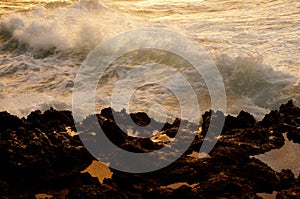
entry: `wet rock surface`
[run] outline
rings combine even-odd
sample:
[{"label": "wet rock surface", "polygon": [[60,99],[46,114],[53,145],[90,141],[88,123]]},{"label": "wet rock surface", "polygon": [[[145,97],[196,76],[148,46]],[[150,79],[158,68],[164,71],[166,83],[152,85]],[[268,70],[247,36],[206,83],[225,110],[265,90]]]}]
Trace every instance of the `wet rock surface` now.
[{"label": "wet rock surface", "polygon": [[292,101],[290,101],[286,104],[281,105],[279,111],[273,111],[264,117],[264,118],[260,123],[261,126],[264,126],[279,132],[282,133],[287,133],[287,136],[289,140],[291,140],[296,143],[300,144],[300,127],[299,129],[300,121],[300,108],[295,106],[294,106]]},{"label": "wet rock surface", "polygon": [[[284,182],[287,183],[285,189],[277,193],[276,198],[277,199],[296,199],[300,198],[300,174],[296,180],[293,177],[289,171],[288,173],[284,178]],[[287,172],[285,171],[284,173],[286,174]]]},{"label": "wet rock surface", "polygon": [[[71,112],[51,109],[43,113],[39,111],[32,112],[27,118],[19,118],[6,112],[0,112],[0,198],[35,198],[36,193],[46,193],[51,195],[55,198],[260,198],[257,193],[270,193],[277,191],[276,198],[300,198],[300,176],[296,179],[293,173],[289,170],[275,171],[265,163],[251,156],[283,147],[284,143],[283,133],[287,133],[288,139],[300,144],[300,109],[290,101],[286,104],[282,105],[278,111],[273,111],[258,123],[251,114],[243,111],[237,116],[225,116],[220,112],[209,111],[202,115],[203,121],[200,125],[191,123],[185,120],[175,119],[173,123],[162,124],[150,118],[144,113],[127,114],[124,110],[120,112],[116,112],[110,108],[103,109],[100,114],[90,116],[76,126],[79,135],[70,135],[70,130],[76,131]],[[83,142],[96,147],[103,133],[114,144],[124,150],[136,153],[150,153],[168,146],[172,149],[172,143],[189,146],[181,156],[164,168],[146,173],[132,173],[122,172],[112,168],[112,178],[106,179],[101,183],[94,177],[87,173],[81,173],[95,160],[83,145]],[[206,138],[217,142],[215,146],[206,156],[199,158],[198,153],[203,143]],[[106,157],[118,159],[118,151],[113,151],[107,147],[100,156],[104,162]],[[225,123],[222,129],[216,126],[208,127],[212,117],[217,120],[225,119]],[[170,185],[185,182],[185,184],[175,188]],[[64,195],[55,194],[61,190],[68,190]],[[171,158],[172,154],[162,154],[166,159]],[[222,131],[220,135],[216,132]],[[207,130],[211,128],[211,133]]]},{"label": "wet rock surface", "polygon": [[[52,109],[42,113],[37,111],[30,114],[27,119],[23,118],[19,119],[6,113],[1,113],[1,120],[5,114],[7,116],[1,121],[0,144],[0,177],[3,181],[0,186],[9,187],[0,190],[9,190],[17,193],[32,189],[38,189],[49,184],[54,183],[59,179],[79,173],[91,164],[94,158],[90,154],[83,146],[78,136],[73,137],[67,133],[66,127],[74,125],[71,113],[67,111],[57,111]],[[11,124],[11,120],[17,122],[16,125]],[[7,184],[10,186],[5,186]]]}]

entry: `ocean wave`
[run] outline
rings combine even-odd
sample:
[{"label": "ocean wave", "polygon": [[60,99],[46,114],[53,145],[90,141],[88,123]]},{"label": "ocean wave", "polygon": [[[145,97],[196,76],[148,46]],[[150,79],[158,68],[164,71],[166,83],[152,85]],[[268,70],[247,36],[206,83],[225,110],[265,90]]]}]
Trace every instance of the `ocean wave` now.
[{"label": "ocean wave", "polygon": [[119,14],[113,10],[105,7],[97,0],[91,1],[82,1],[76,2],[68,6],[51,9],[47,7],[39,7],[32,11],[24,13],[15,13],[2,16],[0,22],[0,34],[2,38],[6,38],[6,42],[2,45],[2,49],[22,53],[27,50],[36,54],[40,54],[41,57],[59,53],[63,51],[68,51],[81,52],[86,54],[105,38],[113,34],[132,28],[134,19]]},{"label": "ocean wave", "polygon": [[[50,57],[42,59],[38,59],[24,55],[20,55],[13,57],[7,57],[2,59],[2,64],[0,68],[0,91],[2,108],[20,116],[23,116],[38,108],[44,110],[43,107],[49,108],[49,103],[58,108],[57,104],[65,104],[59,108],[68,108],[72,106],[72,89],[77,71],[80,64],[69,58],[65,60]],[[213,57],[223,79],[226,91],[227,98],[227,113],[235,115],[244,110],[252,113],[259,119],[270,110],[278,108],[281,104],[291,99],[298,105],[300,101],[300,82],[298,78],[290,74],[274,70],[269,65],[263,64],[262,56],[243,56],[233,57],[229,55],[220,55]],[[117,60],[116,65],[112,65],[106,72],[98,85],[97,99],[96,103],[97,111],[111,104],[109,100],[114,88],[114,84],[118,81],[124,81],[129,88],[131,83],[134,85],[140,82],[144,82],[143,78],[155,73],[155,71],[146,71],[150,74],[139,74],[122,77],[127,70],[132,70],[139,65],[133,65],[126,57],[127,62],[121,60]],[[153,102],[160,103],[161,99],[166,100],[164,104],[168,106],[169,114],[176,113],[175,108],[179,108],[175,97],[162,87],[156,84],[146,85],[142,84],[133,97],[131,103],[139,112],[141,108],[146,112]],[[199,81],[199,74],[192,71],[185,71],[183,69],[182,73],[187,74],[188,79],[198,96],[199,100],[200,110],[203,111],[210,109],[210,98],[204,81]],[[176,78],[172,78],[172,75],[160,73],[162,79],[173,79],[176,86]],[[21,103],[25,93],[32,97],[25,98],[32,102]],[[164,71],[164,68],[152,67],[160,71]],[[175,66],[179,63],[167,63],[171,66]],[[14,103],[12,99],[19,99]],[[126,88],[121,91],[126,93]],[[180,91],[185,93],[185,88]],[[172,62],[172,58],[167,60]]]},{"label": "ocean wave", "polygon": [[[32,92],[32,96],[42,93],[46,95],[37,102],[10,106],[11,109],[23,109],[27,105],[29,110],[38,108],[33,104],[49,104],[45,96],[52,98],[63,96],[63,103],[71,107],[72,84],[75,78],[78,68],[88,53],[99,43],[112,35],[134,28],[154,25],[150,21],[146,23],[144,19],[106,7],[96,0],[62,4],[49,4],[44,7],[39,7],[32,11],[28,12],[10,14],[1,16],[0,21],[0,33],[1,51],[0,81],[1,103],[5,99],[6,105],[10,100],[11,96],[6,93],[18,95],[21,91]],[[300,103],[300,78],[293,75],[288,71],[284,72],[273,69],[272,63],[266,65],[262,55],[235,55],[226,51],[226,55],[212,55],[223,78],[227,95],[227,112],[231,114],[238,114],[241,109],[253,113],[258,117],[264,115],[271,109],[275,108],[293,98],[296,103]],[[159,86],[153,86],[141,91],[143,102],[147,103],[154,99],[160,88]],[[193,86],[202,96],[207,95],[204,82],[200,83],[192,76],[190,80],[195,80]],[[225,39],[220,36],[219,41],[214,43],[220,48]],[[201,31],[203,27],[198,26],[191,30],[190,37],[194,30]],[[204,44],[210,38],[204,37],[198,44]],[[202,111],[209,109],[209,104],[204,102]],[[123,67],[132,67],[123,63],[119,64]],[[168,65],[173,66],[179,63],[168,63]],[[112,84],[109,78],[105,84]],[[149,98],[148,93],[155,95]],[[19,112],[10,110],[13,114]],[[105,94],[109,94],[109,91],[105,90]],[[160,26],[166,26],[163,22]],[[175,61],[170,58],[170,62]]]},{"label": "ocean wave", "polygon": [[270,66],[263,63],[263,58],[261,55],[251,56],[243,56],[241,55],[233,58],[227,55],[221,55],[216,58],[216,63],[224,79],[227,90],[227,94],[233,93],[234,94],[241,97],[245,97],[251,99],[254,105],[265,108],[269,109],[273,109],[277,107],[281,104],[289,99],[293,98],[298,103],[300,99],[300,95],[296,92],[290,92],[293,90],[299,89],[299,78],[294,76],[289,73],[275,70]]}]

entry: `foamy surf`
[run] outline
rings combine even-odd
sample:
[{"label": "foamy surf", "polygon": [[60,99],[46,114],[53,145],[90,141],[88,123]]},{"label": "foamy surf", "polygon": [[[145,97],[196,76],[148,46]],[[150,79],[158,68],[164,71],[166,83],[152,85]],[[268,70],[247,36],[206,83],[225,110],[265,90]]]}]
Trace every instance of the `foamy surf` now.
[{"label": "foamy surf", "polygon": [[[0,25],[1,33],[8,35],[9,38],[6,44],[6,49],[11,49],[14,47],[21,47],[37,51],[43,50],[46,51],[71,51],[88,53],[91,50],[100,42],[109,36],[125,30],[134,28],[134,19],[120,13],[116,13],[114,10],[104,7],[99,1],[80,1],[68,6],[55,9],[51,9],[41,6],[30,12],[24,13],[16,13],[3,16]],[[16,44],[12,42],[18,42]]]},{"label": "foamy surf", "polygon": [[[72,89],[77,71],[82,62],[91,50],[101,42],[119,33],[142,27],[162,27],[180,32],[190,39],[204,46],[205,50],[212,56],[224,80],[227,97],[227,114],[238,114],[241,109],[252,113],[258,118],[290,99],[299,104],[299,62],[297,54],[299,50],[295,36],[300,29],[296,22],[291,21],[298,14],[292,10],[284,10],[287,19],[281,19],[279,15],[274,16],[275,21],[266,29],[267,18],[261,10],[268,9],[272,2],[268,2],[255,10],[248,1],[242,6],[237,3],[232,4],[224,10],[225,17],[213,10],[220,10],[227,2],[218,4],[204,1],[168,1],[164,3],[157,1],[141,1],[137,2],[123,1],[84,1],[60,3],[56,1],[38,3],[25,12],[18,12],[2,15],[0,22],[1,53],[0,82],[1,103],[6,105],[1,108],[21,116],[25,116],[31,111],[39,108],[44,110],[51,106],[67,110],[72,104]],[[109,80],[104,84],[99,86],[98,110],[110,105],[107,101],[107,96],[113,91]],[[141,93],[142,103],[147,104],[151,103],[156,94],[161,92],[159,87],[149,87]],[[208,110],[210,106],[203,82],[194,82],[193,86],[198,88],[199,95],[206,99],[199,102],[203,111]],[[256,17],[263,20],[258,24],[254,16],[253,20],[246,17],[240,17],[243,23],[256,28],[253,31],[244,27],[236,18],[246,10],[252,8],[256,13]],[[286,37],[285,45],[281,42],[277,33],[278,28],[285,28],[287,23],[291,25],[280,32]],[[125,64],[120,64],[118,70],[123,67],[133,67],[130,61]],[[280,1],[278,9],[284,7],[286,3]],[[180,15],[175,11],[180,8],[185,15]],[[27,103],[21,104],[22,98],[28,99]],[[139,82],[139,76],[137,76],[135,82]],[[289,4],[297,4],[295,1]],[[174,102],[171,98],[168,102]]]}]

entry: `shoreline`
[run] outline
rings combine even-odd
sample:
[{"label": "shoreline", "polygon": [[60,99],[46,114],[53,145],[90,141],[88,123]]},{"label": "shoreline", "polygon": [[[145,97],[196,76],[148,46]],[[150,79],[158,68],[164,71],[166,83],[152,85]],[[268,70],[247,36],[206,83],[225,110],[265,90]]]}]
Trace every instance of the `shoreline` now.
[{"label": "shoreline", "polygon": [[[132,118],[138,126],[147,126],[151,120],[146,113],[128,114],[124,112],[115,112],[109,108],[103,109],[100,114],[96,115],[97,123],[92,123],[91,117],[86,118],[82,123],[76,125],[77,130],[85,132],[80,136],[69,132],[76,132],[75,125],[70,111],[58,111],[51,109],[44,112],[34,111],[26,118],[19,118],[6,112],[0,112],[0,139],[1,145],[0,194],[1,198],[35,198],[37,194],[45,193],[55,198],[63,196],[54,196],[62,190],[68,190],[63,197],[68,198],[130,198],[134,197],[145,198],[177,198],[183,196],[187,198],[216,197],[241,198],[241,197],[260,198],[259,193],[271,193],[276,191],[276,198],[296,198],[300,196],[300,173],[293,173],[289,168],[276,171],[255,156],[279,149],[285,146],[285,139],[283,135],[286,134],[287,139],[299,145],[300,141],[300,108],[295,106],[291,100],[289,102],[280,106],[279,110],[272,111],[259,122],[249,113],[242,111],[236,116],[226,115],[225,124],[214,148],[204,158],[198,158],[193,154],[199,151],[204,141],[211,117],[220,117],[208,111],[202,115],[203,123],[198,126],[187,121],[178,119],[171,123],[161,124],[154,121],[151,136],[142,138],[130,136],[120,128],[113,117],[117,117],[119,121],[125,121]],[[98,137],[95,127],[100,125],[109,140],[122,149],[136,153],[151,153],[179,140],[185,143],[187,138],[186,134],[193,134],[194,140],[183,154],[173,162],[162,169],[146,173],[132,173],[122,172],[112,168],[110,170],[100,171],[97,166],[90,167],[95,160],[82,144],[82,138],[88,143],[93,143]],[[113,151],[107,150],[107,152],[98,157],[114,157],[118,162],[120,157]],[[184,183],[173,189],[168,185]],[[179,127],[184,129],[184,134],[178,134]],[[104,175],[102,182],[95,176]],[[165,154],[165,159],[172,158],[169,154]],[[124,128],[129,129],[126,122],[123,122]],[[150,164],[152,160],[144,160]],[[160,163],[154,161],[154,165]],[[137,130],[130,126],[133,131]],[[160,128],[155,130],[155,126]]]}]

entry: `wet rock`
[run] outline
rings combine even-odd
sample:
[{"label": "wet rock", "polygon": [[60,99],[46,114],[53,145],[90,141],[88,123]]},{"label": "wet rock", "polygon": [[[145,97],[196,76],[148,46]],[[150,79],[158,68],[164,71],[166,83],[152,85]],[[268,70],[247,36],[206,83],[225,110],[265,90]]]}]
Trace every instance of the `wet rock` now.
[{"label": "wet rock", "polygon": [[299,199],[300,197],[300,186],[296,187],[295,187],[285,190],[281,191],[276,194],[276,199]]},{"label": "wet rock", "polygon": [[244,164],[250,161],[250,158],[246,151],[241,148],[236,148],[234,147],[217,145],[210,153],[210,157],[211,156],[213,161],[220,164],[233,165],[239,165]]},{"label": "wet rock", "polygon": [[150,176],[154,175],[160,177],[156,180],[161,186],[165,186],[179,182],[185,182],[189,184],[199,183],[197,182],[203,178],[201,177],[207,174],[208,167],[209,168],[213,168],[213,163],[207,158],[200,159],[187,156],[183,156],[168,166],[160,170],[153,172],[149,174]]},{"label": "wet rock", "polygon": [[89,198],[93,199],[104,198],[111,199],[109,198],[116,199],[127,199],[127,196],[123,193],[119,192],[121,191],[116,187],[106,184],[100,184],[96,177],[91,177],[89,173],[85,173],[83,174],[77,175],[66,181],[70,183],[64,186],[68,187],[69,191],[68,195],[65,197],[68,199],[68,198],[73,199],[80,198]]},{"label": "wet rock", "polygon": [[198,197],[200,196],[197,196],[195,191],[189,186],[184,185],[174,190],[170,196],[171,199],[182,198],[189,199],[193,199]]},{"label": "wet rock", "polygon": [[[279,191],[276,198],[299,198],[299,188],[300,176],[296,181],[291,170],[274,171],[266,164],[249,156],[263,153],[270,150],[282,147],[284,143],[283,133],[287,132],[288,139],[298,142],[300,110],[291,101],[281,106],[279,111],[273,111],[264,118],[262,122],[256,122],[253,116],[242,110],[237,117],[231,116],[225,117],[222,112],[209,111],[204,114],[201,127],[186,120],[175,119],[173,123],[162,124],[152,119],[145,113],[135,113],[127,114],[124,110],[117,112],[109,108],[103,109],[100,114],[88,117],[81,123],[76,125],[77,129],[80,134],[72,137],[66,131],[67,126],[75,131],[73,119],[70,111],[58,111],[51,109],[43,113],[39,111],[32,112],[27,118],[20,119],[5,112],[0,112],[0,163],[0,194],[12,198],[29,198],[39,191],[68,189],[67,198],[184,198],[260,198],[256,193]],[[123,150],[138,153],[150,153],[163,147],[174,147],[168,143],[177,144],[181,147],[189,146],[184,153],[168,166],[159,170],[147,173],[126,173],[112,169],[113,174],[111,179],[105,179],[102,184],[95,178],[86,173],[81,173],[94,159],[84,147],[80,139],[96,148],[103,134]],[[215,146],[205,158],[197,158],[194,153],[198,152],[204,142],[204,138],[215,141]],[[108,146],[102,153],[103,157],[114,158],[121,161],[117,150],[113,151]],[[184,185],[176,189],[170,189],[169,185],[184,182],[194,186]],[[138,132],[151,136],[142,138],[133,136]],[[171,150],[162,155],[166,159],[172,157]],[[224,129],[217,125],[225,119]],[[154,160],[150,158],[142,161],[146,164]],[[212,117],[217,123],[210,124]],[[156,159],[157,163],[163,159]],[[217,134],[222,131],[222,136]],[[128,129],[132,129],[131,135]]]},{"label": "wet rock", "polygon": [[14,130],[22,126],[22,122],[21,119],[20,119],[16,116],[10,115],[9,113],[5,112],[0,112],[0,119],[1,123],[0,128],[0,132],[2,132],[6,130],[6,129],[10,129]]},{"label": "wet rock", "polygon": [[23,129],[19,129],[16,131],[8,130],[0,134],[0,149],[2,153],[0,155],[0,171],[1,175],[9,177],[17,180],[24,178],[24,181],[31,182],[43,180],[43,181],[67,175],[72,175],[73,173],[77,173],[85,169],[92,162],[93,158],[83,146],[75,146],[70,143],[70,136],[66,133],[53,133],[47,135],[38,129],[27,131]]},{"label": "wet rock", "polygon": [[142,112],[137,112],[139,113],[133,113],[135,114],[131,113],[130,115],[132,119],[137,125],[142,126],[146,126],[150,124],[151,120],[149,116],[147,114]]},{"label": "wet rock", "polygon": [[178,131],[178,128],[169,128],[171,129],[167,129],[165,132],[165,133],[168,137],[173,138],[175,137]]},{"label": "wet rock", "polygon": [[35,111],[28,115],[26,122],[26,124],[29,128],[33,129],[37,128],[41,130],[42,132],[46,133],[50,133],[63,131],[64,132],[66,127],[72,127],[74,131],[74,121],[72,115],[70,111],[58,111],[52,108],[49,109],[51,110],[48,110],[43,113],[40,111]]},{"label": "wet rock", "polygon": [[73,199],[89,198],[93,199],[100,198],[105,198],[105,196],[100,188],[100,187],[92,185],[82,185],[82,186],[77,188],[77,189],[72,190],[67,196],[66,198]]},{"label": "wet rock", "polygon": [[200,183],[197,187],[196,185],[197,195],[201,195],[201,198],[259,198],[248,183],[247,180],[225,172],[220,172],[222,173],[214,174],[210,175],[208,179],[205,183]]},{"label": "wet rock", "polygon": [[[40,187],[46,186],[48,182],[52,182],[59,179],[79,173],[92,163],[94,159],[90,154],[83,146],[78,136],[71,137],[66,131],[65,127],[74,124],[70,112],[66,111],[60,112],[52,109],[43,113],[37,111],[32,113],[28,119],[19,119],[6,113],[2,114],[1,121],[0,121],[2,130],[0,133],[0,175],[10,187],[9,194],[16,195],[16,197],[23,195],[34,198],[34,194],[31,190],[37,189]],[[15,127],[9,122],[16,122]],[[3,187],[2,191],[7,189]],[[15,194],[12,192],[21,193]],[[5,123],[8,125],[1,125]]]},{"label": "wet rock", "polygon": [[291,186],[283,190],[279,191],[276,195],[276,199],[299,199],[300,197],[300,174],[296,180],[292,178],[294,177],[290,171],[286,170],[281,172],[282,173],[281,178],[283,180],[282,184],[284,184],[286,188],[288,185],[292,185]]},{"label": "wet rock", "polygon": [[[225,124],[227,123],[224,123],[225,119],[225,117],[224,113],[220,111],[216,111],[216,112],[211,110],[206,112],[202,115],[202,122],[201,129],[202,127],[201,135],[204,136],[208,137],[210,139],[215,139],[215,137],[219,136],[223,130]],[[214,121],[214,124],[211,124],[211,121]],[[209,134],[207,134],[209,129],[211,129],[210,130]]]},{"label": "wet rock", "polygon": [[[90,146],[95,146],[95,154],[100,150],[97,150],[97,143],[101,143],[101,141],[103,134],[115,145],[120,148],[131,152],[140,153],[145,153],[162,148],[164,143],[156,143],[151,141],[151,138],[141,138],[130,136],[120,128],[118,124],[113,120],[105,118],[102,116],[97,116],[98,121],[94,122],[92,120],[94,119],[88,119],[91,121],[84,121],[82,125],[78,127],[85,133],[80,135],[82,139]],[[106,148],[102,149],[108,153],[113,154],[116,148]]]},{"label": "wet rock", "polygon": [[[127,114],[125,110],[124,109],[119,112],[116,111],[111,108],[106,108],[101,111],[100,115],[97,115],[100,124],[102,125],[102,121],[105,120],[103,121],[109,120],[110,122],[114,122],[119,128],[124,130],[131,129],[132,129],[134,135],[134,132],[138,130],[140,131],[144,128],[137,128],[140,127],[147,127],[146,130],[148,131],[161,130],[163,126],[163,125],[152,119],[145,113],[142,112],[134,113]],[[144,132],[145,134],[150,133],[148,132]]]},{"label": "wet rock", "polygon": [[276,175],[276,172],[273,170],[266,164],[259,160],[255,158],[251,158],[250,162],[245,165],[242,171],[244,171],[243,175],[245,179],[246,179],[252,182],[253,184],[252,189],[257,193],[265,192],[266,193],[272,193],[276,188],[279,182],[279,181]]},{"label": "wet rock", "polygon": [[281,105],[279,111],[271,111],[271,113],[266,115],[262,121],[260,123],[262,126],[270,128],[282,133],[287,133],[287,135],[288,139],[300,144],[300,133],[299,129],[300,123],[300,108],[295,106],[292,101],[290,101],[286,104]]},{"label": "wet rock", "polygon": [[234,135],[226,135],[222,136],[219,140],[219,142],[226,146],[230,146],[243,149],[250,155],[255,155],[264,153],[273,149],[277,149],[282,147],[284,144],[284,138],[282,134],[267,128],[263,128],[258,126],[257,127],[244,129],[237,132],[236,131]]},{"label": "wet rock", "polygon": [[256,121],[254,117],[250,114],[246,112],[242,111],[241,111],[237,117],[234,117],[230,115],[226,116],[224,127],[222,133],[222,135],[231,135],[235,133],[234,129],[242,129],[249,128],[253,127],[256,123]]},{"label": "wet rock", "polygon": [[[102,110],[100,115],[89,117],[80,124],[78,126],[79,131],[84,132],[84,136],[82,133],[81,138],[85,140],[90,146],[94,145],[100,139],[103,134],[115,145],[124,150],[137,153],[148,153],[155,150],[159,150],[167,144],[176,136],[175,142],[180,141],[182,145],[189,146],[193,140],[196,134],[194,132],[198,129],[198,125],[193,124],[185,120],[175,119],[173,123],[160,124],[156,121],[149,118],[147,114],[143,113],[137,113],[128,115],[124,110],[117,112],[110,108],[107,108]],[[151,126],[145,130],[136,128],[132,123],[132,117],[134,122],[140,126],[144,126],[151,121]],[[129,128],[132,134],[141,133],[149,137],[137,137],[129,135]],[[113,154],[115,149],[105,149],[108,153]],[[178,132],[180,126],[180,134]],[[156,132],[156,134],[152,133]]]},{"label": "wet rock", "polygon": [[277,174],[279,178],[278,190],[281,190],[286,189],[290,187],[292,187],[293,183],[294,185],[296,180],[295,181],[294,175],[290,169],[285,170],[284,168],[282,171]]},{"label": "wet rock", "polygon": [[[210,153],[210,158],[199,159],[186,156],[199,150],[209,127],[209,123],[212,117],[217,120],[221,120],[224,115],[219,112],[206,112],[203,116],[202,132],[192,129],[196,132],[194,141],[184,155],[170,165],[160,170],[144,174],[131,174],[115,171],[114,172],[112,179],[121,190],[133,193],[140,193],[143,197],[150,196],[152,194],[159,198],[163,192],[170,199],[173,195],[173,191],[166,189],[158,189],[158,187],[184,181],[190,184],[200,184],[195,191],[188,188],[184,188],[185,192],[191,196],[196,193],[198,196],[209,197],[213,196],[220,197],[239,198],[245,196],[252,198],[260,198],[255,193],[262,192],[270,193],[276,189],[279,183],[279,179],[275,172],[269,166],[254,158],[250,159],[249,155],[259,154],[273,149],[282,147],[284,144],[284,139],[281,133],[271,127],[265,127],[256,122],[252,115],[242,111],[237,117],[229,116],[225,124],[225,131],[224,135],[220,137],[216,146]],[[183,135],[178,135],[177,131],[179,124],[187,126],[191,124],[185,124],[185,121],[178,120],[172,124],[166,124],[160,133],[172,138],[179,139],[185,139]],[[123,146],[130,147],[129,151],[136,149],[137,152],[146,152],[145,147],[138,143],[142,140],[132,142],[133,138],[126,137]],[[217,193],[207,184],[215,184]],[[212,126],[212,130],[219,130],[218,127]],[[210,138],[213,138],[214,134],[210,134]]]},{"label": "wet rock", "polygon": [[198,153],[199,152],[205,138],[204,137],[201,133],[202,132],[198,132],[195,137],[193,141],[190,146],[185,153],[185,155],[188,155],[193,153],[194,152]]},{"label": "wet rock", "polygon": [[99,186],[101,185],[97,177],[92,177],[90,173],[85,172],[83,173],[78,173],[60,178],[58,182],[57,182],[53,185],[51,185],[57,189],[60,189],[67,188],[71,190],[77,189],[79,187],[83,185],[91,185],[100,187]]},{"label": "wet rock", "polygon": [[298,128],[291,130],[287,133],[287,137],[289,140],[294,142],[300,144],[300,131],[299,126]]},{"label": "wet rock", "polygon": [[168,188],[163,188],[157,187],[151,190],[148,191],[150,192],[143,193],[142,198],[147,199],[154,199],[152,198],[159,199],[172,198],[174,196],[173,191],[172,189]]},{"label": "wet rock", "polygon": [[[196,196],[200,196],[205,198],[214,197],[237,198],[245,197],[248,198],[260,198],[255,194],[258,192],[270,192],[275,189],[278,182],[275,171],[273,170],[265,164],[255,159],[250,159],[248,155],[243,151],[237,149],[219,146],[211,155],[211,158],[204,158],[200,159],[184,156],[179,159],[167,167],[157,171],[145,174],[131,174],[115,171],[112,178],[122,190],[130,190],[131,192],[146,193],[157,187],[164,186],[178,182],[186,182],[190,184],[198,184],[194,190],[186,187],[181,190],[173,191],[176,193],[177,191],[186,194],[192,198]],[[170,198],[175,195],[168,193]],[[258,176],[252,176],[255,172]]]}]

